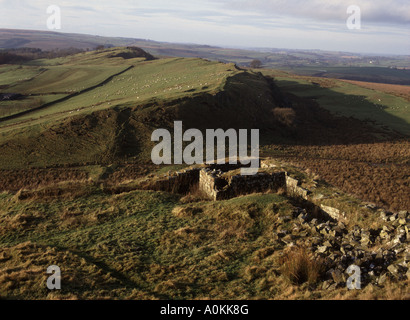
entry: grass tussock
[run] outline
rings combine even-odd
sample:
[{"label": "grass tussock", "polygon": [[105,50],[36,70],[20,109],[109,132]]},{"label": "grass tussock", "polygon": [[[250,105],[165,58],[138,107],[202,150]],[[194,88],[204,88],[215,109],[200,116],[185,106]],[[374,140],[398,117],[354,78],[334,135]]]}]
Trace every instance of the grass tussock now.
[{"label": "grass tussock", "polygon": [[303,247],[295,247],[297,248],[292,248],[282,256],[280,260],[281,268],[282,275],[286,277],[292,284],[300,285],[306,283],[311,284],[315,284],[320,280],[321,276],[324,271],[324,266],[323,261],[314,257],[313,254]]},{"label": "grass tussock", "polygon": [[188,193],[182,198],[181,198],[180,202],[184,204],[205,201],[209,200],[209,198],[207,194],[202,190],[199,188],[199,184],[195,184],[191,186]]}]

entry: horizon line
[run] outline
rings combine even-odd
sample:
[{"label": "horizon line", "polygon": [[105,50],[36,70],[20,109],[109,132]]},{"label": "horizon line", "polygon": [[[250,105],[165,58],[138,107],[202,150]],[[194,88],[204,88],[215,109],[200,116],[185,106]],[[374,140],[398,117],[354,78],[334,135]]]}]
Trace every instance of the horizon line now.
[{"label": "horizon line", "polygon": [[[73,35],[91,36],[95,37],[124,39],[146,41],[160,43],[183,45],[208,46],[212,48],[229,49],[237,49],[246,50],[254,52],[257,52],[257,50],[275,50],[298,51],[304,52],[309,51],[316,51],[338,53],[345,53],[363,55],[383,57],[397,56],[398,57],[410,57],[410,54],[385,53],[365,52],[343,51],[338,50],[318,49],[301,49],[289,48],[267,47],[249,47],[237,45],[224,46],[218,45],[198,43],[186,42],[174,42],[161,40],[157,40],[145,38],[137,38],[122,36],[106,36],[94,34],[73,32],[67,32],[52,30],[26,29],[6,28],[0,27],[0,30],[21,31],[47,33]],[[1,48],[3,50],[7,48]],[[271,53],[270,51],[265,53]]]}]

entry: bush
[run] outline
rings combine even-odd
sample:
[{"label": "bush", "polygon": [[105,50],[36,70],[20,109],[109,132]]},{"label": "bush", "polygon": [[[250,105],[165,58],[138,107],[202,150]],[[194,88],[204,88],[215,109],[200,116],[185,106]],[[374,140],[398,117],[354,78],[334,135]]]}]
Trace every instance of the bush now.
[{"label": "bush", "polygon": [[293,123],[295,119],[296,115],[294,110],[290,108],[275,108],[273,111],[274,116],[276,120],[277,120],[281,123],[287,126],[291,126]]},{"label": "bush", "polygon": [[253,68],[261,68],[262,66],[262,62],[260,60],[256,59],[252,61],[251,60],[250,67]]}]

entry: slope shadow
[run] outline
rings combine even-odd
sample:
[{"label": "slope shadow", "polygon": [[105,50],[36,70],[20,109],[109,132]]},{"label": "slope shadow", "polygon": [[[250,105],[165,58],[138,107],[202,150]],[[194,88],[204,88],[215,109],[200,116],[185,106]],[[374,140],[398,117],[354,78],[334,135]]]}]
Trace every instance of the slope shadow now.
[{"label": "slope shadow", "polygon": [[[292,81],[280,81],[280,88],[289,98],[292,102],[296,114],[294,124],[298,129],[294,138],[301,144],[336,144],[341,143],[345,144],[366,143],[371,143],[381,141],[393,141],[407,139],[409,138],[410,126],[405,120],[386,112],[386,106],[381,105],[377,105],[367,100],[365,96],[351,95],[336,92],[328,88],[303,84]],[[333,112],[321,106],[319,100],[324,97],[334,103],[334,108]],[[304,137],[298,137],[297,132],[303,130]],[[303,96],[298,95],[298,91],[304,93]]]},{"label": "slope shadow", "polygon": [[[384,127],[376,126],[372,123],[350,117],[335,115],[320,106],[318,102],[312,99],[299,97],[283,90],[276,85],[273,79],[264,77],[260,74],[240,73],[228,79],[223,91],[216,94],[204,94],[181,101],[176,110],[168,113],[167,118],[172,121],[175,119],[182,120],[185,128],[196,128],[202,131],[212,128],[217,129],[260,129],[260,146],[275,144],[292,145],[324,145],[370,143],[385,141],[393,141],[407,139],[409,135]],[[376,108],[368,101],[364,108],[373,107],[387,123],[393,122],[400,126],[409,126],[405,121],[392,115],[381,109]],[[345,99],[350,96],[336,93],[334,98],[336,103]],[[323,88],[322,95],[330,95],[329,89]],[[300,85],[295,82],[288,82],[289,85]],[[281,113],[285,114],[284,118]]]}]

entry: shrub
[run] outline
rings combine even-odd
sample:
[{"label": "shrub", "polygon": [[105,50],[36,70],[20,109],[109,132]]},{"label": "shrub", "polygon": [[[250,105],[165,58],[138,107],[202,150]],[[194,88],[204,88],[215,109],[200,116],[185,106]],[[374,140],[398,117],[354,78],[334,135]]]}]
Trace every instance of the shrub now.
[{"label": "shrub", "polygon": [[290,108],[275,108],[273,111],[274,116],[276,120],[277,120],[281,123],[287,126],[291,126],[294,122],[296,115],[294,110]]}]

